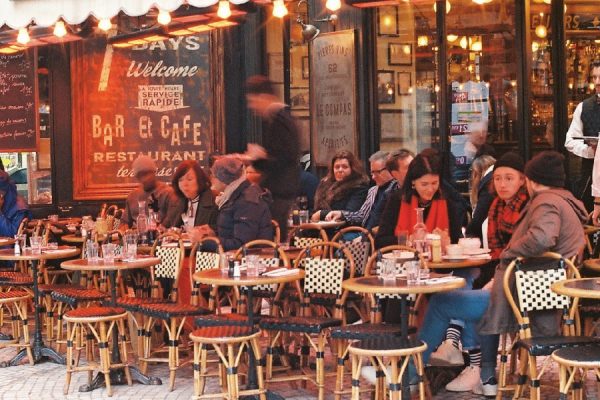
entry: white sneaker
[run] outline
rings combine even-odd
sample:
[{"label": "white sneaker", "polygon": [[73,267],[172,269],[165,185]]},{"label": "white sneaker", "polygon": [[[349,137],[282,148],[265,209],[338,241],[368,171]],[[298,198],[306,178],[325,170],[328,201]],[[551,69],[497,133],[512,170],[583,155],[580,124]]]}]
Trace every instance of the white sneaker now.
[{"label": "white sneaker", "polygon": [[446,385],[445,389],[448,391],[457,392],[462,392],[473,391],[476,386],[481,384],[480,376],[481,368],[478,366],[468,366],[454,379]]},{"label": "white sneaker", "polygon": [[436,351],[432,353],[430,357],[429,364],[433,366],[460,366],[464,365],[464,360],[463,355],[460,349],[456,348],[453,344],[452,340],[448,339],[443,342],[437,349]]},{"label": "white sneaker", "polygon": [[498,383],[495,377],[491,377],[484,384],[480,379],[477,385],[473,387],[472,393],[479,395],[483,395],[487,397],[495,398],[497,394],[498,388]]}]

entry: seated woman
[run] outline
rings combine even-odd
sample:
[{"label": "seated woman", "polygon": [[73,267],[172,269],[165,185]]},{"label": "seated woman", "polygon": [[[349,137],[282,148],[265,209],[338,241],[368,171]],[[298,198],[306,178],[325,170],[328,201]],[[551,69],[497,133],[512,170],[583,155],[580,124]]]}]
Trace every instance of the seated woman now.
[{"label": "seated woman", "polygon": [[8,173],[0,169],[0,236],[12,237],[16,234],[21,221],[25,218],[31,218],[31,214],[24,198],[17,193],[16,185],[9,177]]},{"label": "seated woman", "polygon": [[325,220],[326,215],[331,211],[336,210],[340,210],[355,211],[359,210],[365,200],[369,185],[369,180],[363,170],[359,160],[350,151],[340,151],[334,155],[327,176],[321,180],[316,190],[314,207],[315,211],[310,219],[313,221]]},{"label": "seated woman", "polygon": [[457,207],[453,207],[446,199],[440,188],[441,174],[440,158],[434,155],[426,156],[419,154],[411,162],[401,190],[391,193],[381,216],[378,233],[376,239],[376,248],[397,244],[397,236],[400,231],[408,231],[410,236],[416,223],[416,207],[424,208],[424,221],[428,231],[432,231],[436,228],[449,231],[452,240],[457,241],[461,231],[461,224],[464,219],[464,215],[459,215],[456,211]]},{"label": "seated woman", "polygon": [[198,162],[193,160],[187,160],[178,165],[172,179],[172,186],[174,190],[175,196],[171,202],[170,200],[167,216],[163,222],[166,227],[185,227],[187,231],[196,226],[205,225],[210,226],[213,230],[216,229],[218,210],[215,204],[215,200],[210,187],[210,183],[208,178]]},{"label": "seated woman", "polygon": [[[445,387],[450,391],[480,391],[481,354],[478,337],[475,326],[487,307],[490,294],[489,285],[481,290],[461,290],[438,294],[431,296],[423,324],[419,332],[419,338],[428,344],[428,348],[423,355],[423,359],[426,364],[433,358],[432,351],[444,338],[444,333],[450,323],[451,327],[446,333],[446,340],[441,344],[436,352],[438,358],[442,358],[447,361],[459,358],[462,360],[462,354],[458,347],[458,341],[462,339],[463,349],[469,351],[470,365],[455,379]],[[493,260],[497,262],[503,249],[508,245],[521,214],[529,199],[525,185],[524,162],[518,154],[508,152],[496,162],[493,173],[493,188],[496,195],[488,211],[488,243]],[[456,317],[463,321],[462,326],[458,326]]]},{"label": "seated woman", "polygon": [[236,156],[224,156],[215,161],[212,167],[213,188],[221,193],[215,198],[219,211],[216,232],[206,224],[193,229],[192,237],[195,241],[207,236],[218,236],[225,251],[237,249],[247,242],[258,239],[272,240],[271,214],[269,210],[270,193],[253,184],[247,180],[243,170],[243,163]]}]

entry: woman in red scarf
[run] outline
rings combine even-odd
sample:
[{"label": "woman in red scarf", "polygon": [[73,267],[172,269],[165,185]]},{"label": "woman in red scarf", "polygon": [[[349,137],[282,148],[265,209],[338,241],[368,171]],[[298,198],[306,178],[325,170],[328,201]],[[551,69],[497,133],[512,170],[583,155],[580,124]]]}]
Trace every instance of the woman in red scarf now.
[{"label": "woman in red scarf", "polygon": [[425,156],[419,153],[410,164],[403,186],[400,191],[391,194],[381,218],[379,229],[376,239],[377,247],[381,247],[397,243],[396,237],[400,231],[407,231],[411,235],[415,224],[417,223],[416,208],[424,208],[424,221],[428,231],[432,232],[436,228],[449,231],[460,232],[460,219],[449,213],[448,203],[440,189],[441,178],[440,174],[441,170],[439,156]]}]

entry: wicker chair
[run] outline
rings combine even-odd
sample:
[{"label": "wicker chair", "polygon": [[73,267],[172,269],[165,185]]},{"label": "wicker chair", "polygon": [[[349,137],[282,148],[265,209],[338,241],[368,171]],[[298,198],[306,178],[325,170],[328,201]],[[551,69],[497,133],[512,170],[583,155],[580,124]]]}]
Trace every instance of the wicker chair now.
[{"label": "wicker chair", "polygon": [[277,243],[281,243],[281,229],[278,222],[275,220],[271,220],[271,224],[273,229],[273,242]]},{"label": "wicker chair", "polygon": [[34,359],[32,354],[27,317],[27,311],[29,302],[33,296],[28,292],[23,290],[11,290],[6,292],[0,292],[0,326],[3,326],[5,311],[11,318],[11,337],[7,337],[0,341],[0,348],[15,347],[19,350],[25,347],[30,365],[34,365]]},{"label": "wicker chair", "polygon": [[[218,287],[209,289],[208,302],[202,295],[202,289],[201,285],[193,280],[193,274],[200,271],[219,268],[222,260],[225,255],[222,245],[217,237],[206,237],[199,242],[195,243],[191,251],[189,259],[190,265],[190,282],[192,283],[191,302],[194,305],[201,305],[207,307],[212,310],[218,309],[217,294]],[[215,251],[207,251],[203,249],[207,245],[215,248]]]},{"label": "wicker chair", "polygon": [[[339,230],[333,237],[331,241],[341,243],[348,248],[354,257],[355,267],[355,276],[362,276],[369,257],[375,250],[375,244],[374,239],[368,229],[356,226],[351,226]],[[352,240],[349,241],[344,239],[344,235],[350,233],[357,233],[361,239],[360,241]]]},{"label": "wicker chair", "polygon": [[[342,287],[346,262],[350,261],[350,278],[354,272],[354,263],[351,253],[340,244],[331,242],[323,242],[309,246],[306,253],[310,254],[311,248],[325,246],[333,250],[333,258],[327,258],[327,253],[318,258],[305,257],[303,264],[306,272],[305,276],[301,311],[302,315],[290,317],[271,317],[261,318],[260,327],[268,333],[268,344],[266,362],[267,382],[276,382],[302,380],[311,382],[318,387],[318,400],[324,399],[325,379],[324,356],[325,344],[329,334],[329,328],[341,325],[342,321],[343,306],[347,297],[347,292]],[[280,343],[284,334],[297,335],[295,344],[301,344],[301,373],[297,375],[290,375],[273,378],[273,348],[281,348]],[[316,357],[316,375],[313,379],[310,371],[306,371],[311,346],[314,350]],[[329,300],[330,296],[335,299],[333,310],[328,308],[329,302],[324,303],[323,298]]]},{"label": "wicker chair", "polygon": [[[516,318],[519,328],[519,339],[512,345],[519,350],[520,358],[519,375],[514,397],[521,397],[526,381],[530,379],[530,399],[540,399],[540,379],[546,369],[547,363],[551,358],[546,358],[538,374],[537,357],[550,355],[557,349],[581,346],[600,342],[597,338],[578,336],[580,330],[577,315],[578,298],[571,298],[553,293],[550,288],[551,284],[559,280],[580,277],[579,272],[570,260],[562,258],[558,253],[543,253],[540,257],[526,259],[518,258],[510,263],[504,275],[503,284],[504,292]],[[550,310],[560,311],[562,315],[562,335],[538,337],[532,335],[530,318],[537,312]]]}]

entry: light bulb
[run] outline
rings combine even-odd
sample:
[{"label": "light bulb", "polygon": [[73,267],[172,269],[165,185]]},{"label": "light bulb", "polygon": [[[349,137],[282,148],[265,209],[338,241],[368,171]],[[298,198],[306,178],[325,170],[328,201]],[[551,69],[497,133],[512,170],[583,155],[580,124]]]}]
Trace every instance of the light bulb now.
[{"label": "light bulb", "polygon": [[532,52],[534,52],[538,51],[538,50],[540,46],[540,44],[536,41],[532,41],[531,48],[532,48]]},{"label": "light bulb", "polygon": [[162,25],[168,25],[171,21],[171,17],[169,12],[165,10],[160,10],[158,15],[157,18],[157,22]]},{"label": "light bulb", "polygon": [[17,41],[17,42],[22,44],[26,44],[30,41],[30,37],[27,28],[20,28],[18,32]]},{"label": "light bulb", "polygon": [[[428,46],[428,36],[424,35],[420,36],[418,36],[417,40],[417,44],[419,47],[423,47]],[[408,50],[409,54],[410,52],[410,48]]]},{"label": "light bulb", "polygon": [[326,3],[326,8],[330,10],[331,11],[336,11],[340,9],[341,7],[341,0],[327,0]]},{"label": "light bulb", "polygon": [[463,36],[459,43],[461,48],[466,49],[467,49],[468,43],[466,36]]},{"label": "light bulb", "polygon": [[471,50],[477,52],[481,52],[482,50],[482,42],[480,41],[474,41],[471,46]]},{"label": "light bulb", "polygon": [[112,28],[112,24],[109,18],[101,18],[98,24],[98,28],[106,32]]},{"label": "light bulb", "polygon": [[457,40],[458,38],[458,36],[454,34],[448,34],[447,37],[448,42],[452,42],[451,43]]},{"label": "light bulb", "polygon": [[229,18],[232,14],[228,0],[220,0],[219,2],[217,14],[220,18],[225,19]]},{"label": "light bulb", "polygon": [[285,5],[284,0],[273,0],[273,10],[272,12],[274,17],[281,18],[285,17],[288,13],[288,11]]},{"label": "light bulb", "polygon": [[493,1],[491,0],[471,0],[475,3],[481,5],[487,4]]},{"label": "light bulb", "polygon": [[64,37],[67,33],[65,25],[63,21],[57,21],[56,23],[53,31],[54,35],[60,38]]},{"label": "light bulb", "polygon": [[552,0],[544,0],[542,1],[546,4],[549,4],[549,6],[552,2]]},{"label": "light bulb", "polygon": [[543,25],[538,25],[535,29],[535,34],[540,38],[545,38],[547,35],[547,28]]},{"label": "light bulb", "polygon": [[[446,0],[446,14],[448,14],[450,12],[451,8],[451,4],[449,0]],[[433,5],[434,12],[437,12],[437,8],[436,3],[435,1]]]}]

